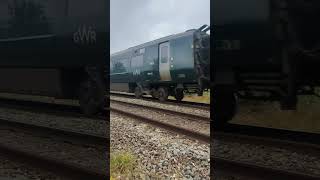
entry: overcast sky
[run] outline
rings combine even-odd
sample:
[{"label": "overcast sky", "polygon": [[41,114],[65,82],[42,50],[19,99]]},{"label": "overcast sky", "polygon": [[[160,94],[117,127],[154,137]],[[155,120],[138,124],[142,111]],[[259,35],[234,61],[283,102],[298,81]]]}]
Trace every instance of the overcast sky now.
[{"label": "overcast sky", "polygon": [[110,30],[110,53],[116,52],[159,38],[176,33],[183,32],[189,29],[195,29],[200,27],[204,24],[210,25],[210,0],[111,0],[110,5],[111,9]]}]

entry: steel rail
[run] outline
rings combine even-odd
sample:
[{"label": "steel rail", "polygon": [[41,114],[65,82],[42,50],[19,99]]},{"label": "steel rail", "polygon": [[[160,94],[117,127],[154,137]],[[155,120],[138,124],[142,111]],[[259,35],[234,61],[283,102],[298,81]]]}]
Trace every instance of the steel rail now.
[{"label": "steel rail", "polygon": [[70,129],[56,128],[33,124],[15,121],[10,120],[0,119],[0,123],[1,125],[5,125],[11,127],[15,127],[20,129],[24,129],[29,131],[49,134],[53,134],[57,136],[61,136],[69,138],[74,139],[91,144],[100,145],[105,145],[105,147],[107,142],[108,144],[109,138],[104,136],[94,134],[79,132]]},{"label": "steel rail", "polygon": [[[2,107],[11,108],[15,109],[28,111],[33,112],[37,112],[56,115],[60,116],[73,117],[78,117],[91,118],[101,120],[107,120],[107,117],[106,117],[102,115],[88,116],[84,115],[81,111],[80,106],[65,104],[61,104],[45,102],[26,100],[21,100],[6,98],[0,97],[0,104]],[[103,109],[105,110],[102,110],[101,114],[107,114],[107,109]]]},{"label": "steel rail", "polygon": [[148,123],[155,126],[160,128],[165,129],[172,132],[184,135],[192,139],[193,139],[206,143],[210,143],[210,136],[202,133],[196,132],[191,130],[166,123],[161,122],[156,120],[131,113],[118,109],[110,107],[111,112],[112,111],[131,118],[138,120],[145,123]]},{"label": "steel rail", "polygon": [[140,104],[133,103],[127,102],[116,100],[110,99],[110,102],[113,102],[121,104],[134,106],[151,110],[165,113],[167,114],[176,115],[188,118],[188,119],[199,120],[206,121],[210,121],[210,119],[211,118],[198,115],[192,114],[181,112],[166,109],[150,106],[148,106]]},{"label": "steel rail", "polygon": [[39,168],[48,170],[63,176],[69,177],[69,178],[82,180],[93,179],[99,180],[108,178],[107,171],[103,172],[100,170],[93,169],[89,167],[84,167],[78,164],[69,162],[67,163],[56,159],[43,156],[40,155],[25,149],[21,150],[16,148],[0,144],[0,152],[5,154],[11,158],[21,162],[26,163]]},{"label": "steel rail", "polygon": [[309,173],[303,173],[287,170],[264,166],[251,163],[232,160],[222,158],[218,157],[211,157],[211,161],[213,169],[213,174],[217,174],[220,172],[225,173],[229,175],[236,175],[237,177],[241,177],[245,179],[257,179],[261,180],[278,179],[302,180],[316,180],[320,179],[320,176],[311,174]]}]

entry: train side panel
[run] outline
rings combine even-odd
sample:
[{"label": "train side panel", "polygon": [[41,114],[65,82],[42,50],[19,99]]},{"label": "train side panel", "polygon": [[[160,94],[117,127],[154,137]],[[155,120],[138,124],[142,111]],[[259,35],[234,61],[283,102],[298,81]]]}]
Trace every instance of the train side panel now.
[{"label": "train side panel", "polygon": [[105,56],[104,50],[106,43],[106,33],[107,5],[105,1],[99,0],[88,1],[84,0],[66,0],[58,1],[50,0],[46,1],[38,0],[16,0],[0,1],[1,14],[0,21],[0,46],[1,50],[0,59],[1,57],[0,66],[45,67],[72,67],[77,66],[79,67],[90,64],[105,63],[102,57]]},{"label": "train side panel", "polygon": [[158,44],[156,44],[151,46],[145,47],[145,51],[144,55],[143,66],[141,70],[142,71],[141,74],[143,78],[142,81],[148,83],[155,83],[159,82],[160,78],[159,71],[159,53]]},{"label": "train side panel", "polygon": [[[192,90],[188,92],[195,92],[202,91],[199,81],[198,72],[196,71],[195,52],[195,48],[201,49],[200,44],[195,43],[195,33],[199,31],[192,30],[175,35],[169,36],[140,45],[112,55],[111,58],[112,63],[111,72],[111,88],[116,91],[136,92],[136,96],[139,96],[139,91],[146,94],[150,94],[156,97],[159,90],[168,91],[164,94],[175,95],[179,90],[180,97],[183,96],[183,90]],[[116,64],[123,64],[124,62],[128,64],[128,70],[124,72],[116,72]],[[129,61],[119,62],[119,59],[126,54],[131,54],[131,57],[128,56]],[[206,61],[205,64],[209,65],[211,60],[206,58],[201,61]],[[203,55],[202,57],[208,57],[209,51],[207,52],[202,51]],[[208,38],[208,34],[201,32],[200,36]],[[123,67],[126,65],[118,65],[119,67]]]},{"label": "train side panel", "polygon": [[170,58],[171,64],[171,71],[172,81],[175,83],[196,83],[196,79],[194,58],[193,41],[193,36],[191,35],[189,36],[183,37],[175,39],[170,41],[171,59]]},{"label": "train side panel", "polygon": [[129,92],[129,84],[131,80],[131,70],[130,65],[132,53],[131,54],[131,51],[126,53],[111,57],[110,60],[110,89],[113,91],[120,91]]},{"label": "train side panel", "polygon": [[266,64],[266,65],[274,63],[271,58],[272,54],[272,46],[276,45],[274,41],[273,27],[270,18],[271,4],[269,0],[261,0],[257,1],[253,0],[246,0],[242,1],[232,0],[215,0],[213,7],[214,36],[215,48],[216,50],[214,54],[214,62],[215,66],[224,65],[240,66],[257,65],[263,68],[262,64]]},{"label": "train side panel", "polygon": [[[79,84],[89,76],[86,67],[93,66],[101,68],[98,73],[102,76],[103,69],[106,64],[105,58],[106,56],[105,50],[107,41],[107,21],[108,15],[107,2],[102,0],[95,0],[91,1],[83,0],[62,0],[58,1],[52,0],[4,0],[0,2],[0,66],[1,74],[0,78],[0,92],[20,93],[38,95],[53,96],[70,98],[77,98],[78,94]],[[11,82],[7,79],[15,79]]]},{"label": "train side panel", "polygon": [[266,0],[244,0],[240,1],[234,0],[215,0],[213,3],[214,39],[213,78],[213,96],[219,98],[214,98],[212,102],[214,109],[213,116],[215,126],[223,125],[233,117],[236,113],[237,100],[236,96],[244,99],[267,100],[274,100],[278,101],[282,110],[296,110],[298,101],[298,95],[305,95],[316,94],[316,89],[320,84],[320,75],[319,71],[320,61],[319,47],[320,41],[320,25],[317,20],[320,16],[320,1],[314,0],[292,0],[288,1]]}]

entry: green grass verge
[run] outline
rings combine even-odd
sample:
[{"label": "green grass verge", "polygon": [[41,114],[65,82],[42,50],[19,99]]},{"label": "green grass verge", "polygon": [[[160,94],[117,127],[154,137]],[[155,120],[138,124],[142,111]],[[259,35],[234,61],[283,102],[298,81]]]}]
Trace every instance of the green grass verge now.
[{"label": "green grass verge", "polygon": [[240,103],[238,114],[236,116],[231,122],[238,124],[242,124],[260,126],[265,127],[285,129],[299,131],[311,132],[316,133],[320,133],[320,113],[319,109],[320,103],[320,99],[316,97],[312,96],[300,96],[298,105],[297,110],[293,111],[281,111],[278,102],[263,102],[249,101]]},{"label": "green grass verge", "polygon": [[125,179],[129,178],[133,176],[136,165],[137,165],[135,156],[133,155],[129,152],[117,152],[115,153],[111,153],[110,156],[110,167],[111,179],[118,179],[118,177],[121,177],[121,179]]},{"label": "green grass verge", "polygon": [[[185,95],[183,99],[183,101],[188,101],[192,102],[203,103],[210,104],[210,92],[208,91],[209,92],[205,92],[204,91],[203,96],[198,96],[195,94],[190,95],[186,94]],[[175,100],[175,98],[171,96],[169,96],[169,99],[171,99]]]}]

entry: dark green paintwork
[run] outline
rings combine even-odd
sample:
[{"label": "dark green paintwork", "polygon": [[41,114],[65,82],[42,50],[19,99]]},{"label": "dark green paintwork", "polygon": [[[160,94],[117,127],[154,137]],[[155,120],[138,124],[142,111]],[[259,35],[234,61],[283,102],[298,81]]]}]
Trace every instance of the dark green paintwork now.
[{"label": "dark green paintwork", "polygon": [[[170,51],[171,55],[174,59],[171,64],[173,65],[173,68],[171,68],[171,76],[173,81],[176,82],[196,82],[196,75],[194,69],[194,59],[193,40],[193,36],[188,36],[184,38],[173,39],[175,40],[170,41]],[[179,77],[179,74],[183,74],[186,76],[183,78]]]},{"label": "dark green paintwork", "polygon": [[[213,61],[216,66],[222,64],[227,65],[232,64],[232,66],[245,66],[259,64],[259,65],[272,63],[269,59],[272,54],[271,50],[274,45],[274,38],[272,32],[272,25],[269,17],[270,15],[270,0],[245,0],[241,1],[233,0],[215,0],[213,4],[214,39],[215,47],[214,57]],[[236,41],[241,42],[233,48],[227,45]]]},{"label": "dark green paintwork", "polygon": [[[103,0],[95,0],[91,1],[83,0],[62,0],[58,1],[54,0],[49,0],[45,1],[39,0],[9,0],[0,2],[0,9],[1,13],[0,22],[0,48],[1,52],[0,57],[0,66],[31,67],[73,67],[106,63],[105,58],[106,57],[105,50],[108,40],[107,29],[108,13],[107,2]],[[96,41],[84,41],[76,43],[74,40],[75,34],[84,26],[87,28],[86,33],[91,26],[91,32],[96,32]]]},{"label": "dark green paintwork", "polygon": [[[284,43],[297,47],[298,43],[300,47],[296,49],[305,49],[309,50],[316,47],[319,42],[320,36],[319,34],[320,26],[317,20],[320,16],[320,2],[316,0],[314,1],[306,1],[302,0],[288,1],[282,4],[283,7],[287,3],[286,7],[280,11],[274,4],[278,1],[266,0],[214,0],[213,5],[214,41],[215,47],[213,63],[216,67],[220,65],[241,68],[265,68],[280,67],[282,63],[280,59],[275,57],[280,55],[281,48],[285,46]],[[235,40],[240,41],[240,47],[234,49],[230,48],[226,48],[226,41],[231,42]],[[286,25],[279,23],[284,22],[290,19],[290,32],[295,32],[288,35],[280,27]]]},{"label": "dark green paintwork", "polygon": [[[164,42],[159,42],[159,43],[144,47],[145,51],[143,55],[143,66],[139,67],[140,75],[133,75],[134,71],[132,68],[127,69],[127,72],[117,73],[121,70],[118,68],[124,66],[116,66],[119,62],[120,59],[126,59],[128,64],[130,64],[130,57],[134,56],[135,50],[139,50],[142,48],[135,49],[134,47],[131,51],[111,56],[111,61],[110,65],[111,71],[111,75],[110,77],[111,83],[127,83],[134,82],[155,83],[159,83],[160,78],[159,73],[159,61],[158,63],[159,51],[158,53],[159,44]],[[173,38],[169,40],[170,44],[170,57],[173,57],[173,61],[170,60],[171,64],[174,68],[171,68],[171,76],[172,80],[168,83],[197,83],[196,74],[195,75],[194,64],[193,38],[194,33],[189,33],[189,35],[183,37]],[[186,76],[183,78],[178,76],[183,73]],[[148,75],[148,73],[153,73],[153,75]],[[149,64],[153,62],[153,65]]]}]

